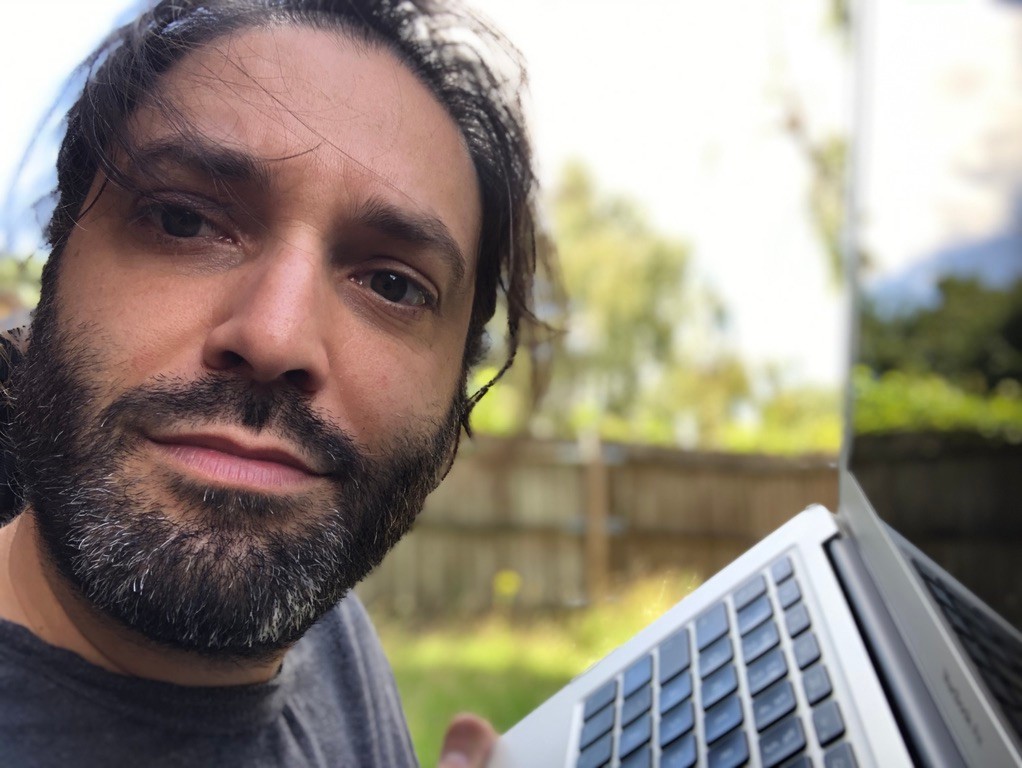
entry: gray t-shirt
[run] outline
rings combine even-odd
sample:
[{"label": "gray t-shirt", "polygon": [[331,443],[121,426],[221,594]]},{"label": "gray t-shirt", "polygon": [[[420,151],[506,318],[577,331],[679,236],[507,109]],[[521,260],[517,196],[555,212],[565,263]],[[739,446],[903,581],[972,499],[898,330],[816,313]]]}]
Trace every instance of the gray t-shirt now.
[{"label": "gray t-shirt", "polygon": [[349,596],[310,630],[287,655],[280,673],[270,682],[258,685],[212,688],[185,687],[113,674],[89,663],[73,653],[47,645],[23,627],[0,620],[0,765],[15,768],[177,766],[198,767],[327,766],[334,768],[400,768],[417,765],[393,677],[365,611],[354,596]]}]

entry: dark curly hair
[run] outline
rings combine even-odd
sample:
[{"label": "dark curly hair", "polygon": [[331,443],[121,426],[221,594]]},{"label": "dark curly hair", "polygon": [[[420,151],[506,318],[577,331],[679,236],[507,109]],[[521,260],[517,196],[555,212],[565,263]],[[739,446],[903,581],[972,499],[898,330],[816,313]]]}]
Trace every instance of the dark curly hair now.
[{"label": "dark curly hair", "polygon": [[470,396],[463,385],[461,421],[467,432],[472,407],[510,366],[527,331],[544,325],[535,316],[533,287],[537,269],[547,267],[535,214],[536,180],[520,101],[526,78],[519,53],[493,28],[452,0],[161,0],[131,23],[114,31],[82,65],[86,75],[83,90],[67,114],[67,128],[58,154],[56,206],[45,232],[52,252],[43,273],[42,302],[51,301],[60,258],[98,173],[114,184],[131,188],[133,183],[123,169],[131,166],[135,151],[126,127],[131,116],[144,102],[173,112],[173,106],[160,103],[159,79],[189,52],[234,32],[258,26],[285,25],[339,30],[363,44],[382,46],[395,54],[431,91],[461,130],[475,168],[482,197],[482,222],[474,300],[463,361],[463,375],[487,353],[485,326],[494,315],[500,293],[507,302],[506,357],[494,379]]}]

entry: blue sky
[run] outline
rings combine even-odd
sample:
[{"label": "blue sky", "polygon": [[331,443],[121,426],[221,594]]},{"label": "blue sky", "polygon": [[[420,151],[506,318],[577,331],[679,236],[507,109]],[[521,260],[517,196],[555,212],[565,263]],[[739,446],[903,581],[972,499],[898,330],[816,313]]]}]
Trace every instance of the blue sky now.
[{"label": "blue sky", "polygon": [[[114,22],[128,5],[124,0],[34,0],[5,4],[0,16],[0,96],[4,117],[0,124],[0,197],[7,203],[7,191],[27,145],[74,67],[112,27]],[[52,161],[52,154],[44,160]]]}]

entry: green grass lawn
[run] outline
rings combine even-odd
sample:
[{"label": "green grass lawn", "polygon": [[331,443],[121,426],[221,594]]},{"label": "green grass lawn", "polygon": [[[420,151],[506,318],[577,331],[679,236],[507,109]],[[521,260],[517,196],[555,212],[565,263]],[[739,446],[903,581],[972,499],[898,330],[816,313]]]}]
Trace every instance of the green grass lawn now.
[{"label": "green grass lawn", "polygon": [[581,671],[656,618],[697,585],[694,577],[686,574],[668,574],[635,583],[604,604],[558,617],[531,618],[496,615],[469,622],[412,626],[376,616],[377,627],[393,667],[419,759],[423,766],[435,765],[446,724],[458,712],[470,711],[489,719],[499,731],[505,731]]}]

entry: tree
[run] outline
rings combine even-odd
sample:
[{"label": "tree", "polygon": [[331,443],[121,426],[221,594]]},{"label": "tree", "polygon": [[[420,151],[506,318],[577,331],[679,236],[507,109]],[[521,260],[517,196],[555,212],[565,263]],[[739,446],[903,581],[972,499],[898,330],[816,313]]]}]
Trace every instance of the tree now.
[{"label": "tree", "polygon": [[24,258],[0,252],[0,319],[6,322],[5,327],[23,322],[27,317],[28,311],[34,308],[39,298],[39,287],[43,263],[43,259],[36,257]]},{"label": "tree", "polygon": [[553,373],[542,409],[526,416],[525,380],[529,373],[519,370],[481,403],[475,418],[478,428],[506,432],[519,427],[550,436],[569,437],[592,430],[612,439],[662,443],[681,442],[702,445],[712,443],[738,402],[749,393],[744,366],[728,349],[725,338],[726,313],[719,299],[694,277],[687,245],[656,231],[632,200],[601,192],[583,165],[572,163],[565,170],[549,202],[554,238],[568,301],[565,331],[554,350]]},{"label": "tree", "polygon": [[976,279],[946,277],[937,284],[938,298],[932,305],[921,306],[909,311],[888,310],[867,302],[864,307],[862,325],[862,362],[880,374],[895,370],[911,373],[936,373],[962,389],[983,395],[1007,380],[1022,383],[1022,279],[1003,289],[989,287]]},{"label": "tree", "polygon": [[855,419],[858,432],[977,433],[988,439],[1022,442],[1022,279],[1002,289],[988,287],[977,279],[945,278],[939,282],[936,302],[910,309],[883,307],[867,302],[862,313],[861,348],[862,365],[855,371],[856,403]]}]

